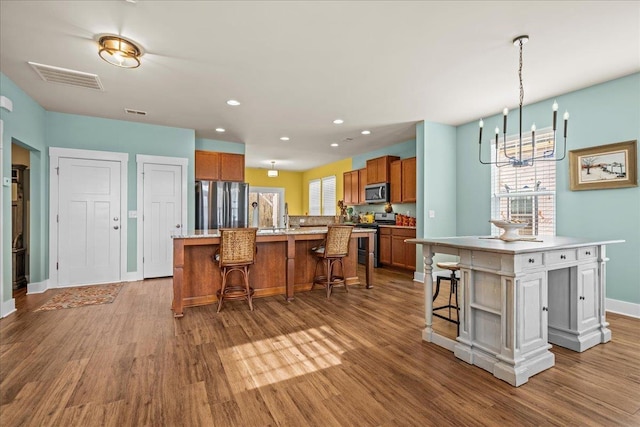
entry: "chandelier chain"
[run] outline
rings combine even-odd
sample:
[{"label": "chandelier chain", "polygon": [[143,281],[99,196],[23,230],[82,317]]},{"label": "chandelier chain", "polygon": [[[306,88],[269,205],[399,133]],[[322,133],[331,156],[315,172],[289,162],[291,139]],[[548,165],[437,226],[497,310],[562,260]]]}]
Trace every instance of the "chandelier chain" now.
[{"label": "chandelier chain", "polygon": [[519,42],[519,69],[518,73],[519,73],[520,95],[519,104],[520,108],[522,108],[524,96],[523,81],[522,77],[523,59],[523,42],[521,39]]}]

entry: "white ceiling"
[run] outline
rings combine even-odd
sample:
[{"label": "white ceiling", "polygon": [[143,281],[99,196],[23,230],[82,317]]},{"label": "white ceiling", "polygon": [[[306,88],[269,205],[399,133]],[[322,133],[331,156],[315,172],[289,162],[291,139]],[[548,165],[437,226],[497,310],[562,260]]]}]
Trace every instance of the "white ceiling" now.
[{"label": "white ceiling", "polygon": [[[501,112],[503,106],[518,107],[517,50],[510,40],[524,33],[531,37],[524,49],[525,104],[640,71],[640,1],[422,1],[277,1],[72,1],[0,1],[0,70],[47,110],[68,113],[194,129],[197,137],[245,143],[247,167],[269,167],[274,160],[278,169],[303,170],[412,139],[416,122],[423,120],[456,125]],[[145,50],[140,69],[117,69],[98,58],[95,35],[107,33],[118,34],[137,41]],[[105,92],[42,82],[27,61],[98,74]],[[125,107],[149,112],[144,118],[126,115]],[[242,102],[237,108],[226,105],[228,98]],[[341,126],[331,123],[336,117],[346,120]],[[227,128],[226,134],[216,133],[215,127]],[[372,130],[371,136],[360,135],[362,129]],[[280,141],[281,136],[291,137],[289,142]]]}]

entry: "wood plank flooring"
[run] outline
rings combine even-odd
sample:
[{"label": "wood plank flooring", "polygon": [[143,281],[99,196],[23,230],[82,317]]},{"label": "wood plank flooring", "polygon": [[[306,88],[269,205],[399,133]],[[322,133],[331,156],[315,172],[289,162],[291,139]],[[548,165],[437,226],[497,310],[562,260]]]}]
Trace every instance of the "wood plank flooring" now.
[{"label": "wood plank flooring", "polygon": [[245,301],[229,301],[217,315],[215,305],[185,309],[185,317],[174,320],[170,307],[172,297],[171,278],[126,283],[113,304],[40,312],[33,311],[58,292],[17,297],[18,312],[0,321],[0,424],[4,426],[394,426],[486,425],[512,426],[640,426],[640,320],[608,313],[614,340],[580,354],[555,346],[556,366],[531,378],[526,384],[516,389],[481,369],[456,359],[451,352],[420,340],[423,323],[423,288],[407,273],[375,269],[373,290],[354,285],[347,293],[338,287],[329,301],[322,290],[296,294],[296,300],[288,304],[282,296],[254,299],[255,311],[250,312]]}]

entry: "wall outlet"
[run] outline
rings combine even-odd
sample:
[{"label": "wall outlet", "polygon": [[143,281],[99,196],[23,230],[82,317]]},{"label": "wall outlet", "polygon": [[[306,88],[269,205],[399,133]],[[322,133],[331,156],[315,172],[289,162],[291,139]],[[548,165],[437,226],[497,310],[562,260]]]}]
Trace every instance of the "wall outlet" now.
[{"label": "wall outlet", "polygon": [[8,187],[11,185],[11,178],[7,177],[3,177],[3,186]]},{"label": "wall outlet", "polygon": [[435,218],[435,211],[433,210],[429,210],[428,212],[429,218]]}]

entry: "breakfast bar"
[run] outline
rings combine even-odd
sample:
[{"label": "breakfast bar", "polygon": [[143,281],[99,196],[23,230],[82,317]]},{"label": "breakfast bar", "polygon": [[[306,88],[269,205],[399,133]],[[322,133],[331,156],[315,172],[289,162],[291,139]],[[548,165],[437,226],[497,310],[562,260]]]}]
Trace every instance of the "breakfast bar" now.
[{"label": "breakfast bar", "polygon": [[[516,386],[526,383],[530,377],[553,366],[555,362],[554,354],[549,351],[551,343],[579,352],[612,339],[605,317],[605,281],[606,245],[623,241],[605,241],[580,238],[542,236],[529,241],[505,241],[498,238],[473,236],[463,237],[412,239],[407,242],[423,245],[425,292],[425,325],[422,338],[453,351],[456,357],[489,371],[496,377]],[[432,272],[433,256],[437,253],[457,256],[460,274],[458,289],[460,330],[456,342],[439,334],[433,330],[433,285]]]},{"label": "breakfast bar", "polygon": [[[257,236],[257,250],[255,262],[251,267],[249,277],[250,284],[255,290],[254,297],[284,295],[287,301],[293,301],[295,292],[311,290],[317,259],[311,254],[311,248],[321,243],[327,235],[327,227],[304,227],[295,229],[271,229],[259,230]],[[216,230],[200,230],[173,236],[173,297],[172,308],[175,317],[183,317],[184,307],[188,307],[211,304],[217,301],[216,292],[220,289],[221,277],[217,264],[212,260],[215,252],[220,243],[220,233]],[[374,238],[375,230],[354,228],[351,237],[348,256],[344,260],[346,285],[362,284],[357,272],[358,251],[357,238],[366,238],[368,250],[365,265],[366,277],[365,284],[367,288],[372,288]],[[232,285],[234,280],[239,281],[239,277],[233,275],[229,279]]]}]

